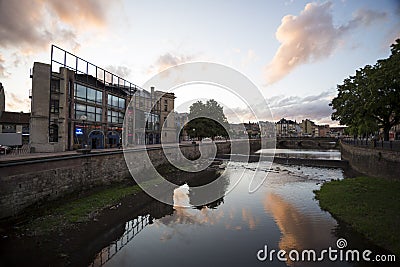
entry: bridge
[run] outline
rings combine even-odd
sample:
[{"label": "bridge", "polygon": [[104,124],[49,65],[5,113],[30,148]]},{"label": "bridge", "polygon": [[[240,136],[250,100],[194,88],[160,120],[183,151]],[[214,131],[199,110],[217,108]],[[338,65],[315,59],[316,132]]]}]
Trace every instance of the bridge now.
[{"label": "bridge", "polygon": [[[338,139],[331,137],[317,137],[313,138],[309,137],[278,137],[276,140],[275,147],[279,149],[329,149],[338,148]],[[248,140],[244,139],[242,140],[233,140],[226,142],[217,142],[218,154],[230,154],[231,143],[235,143],[235,146],[239,151],[242,147],[245,152],[249,143],[250,145],[250,154],[254,154],[261,149],[261,139],[252,139]],[[265,148],[266,147],[272,148],[274,144],[272,141],[267,139]]]},{"label": "bridge", "polygon": [[337,139],[333,137],[277,137],[276,144],[276,148],[295,148],[300,149],[298,148],[313,149],[332,149],[337,147],[338,145],[338,139]]}]

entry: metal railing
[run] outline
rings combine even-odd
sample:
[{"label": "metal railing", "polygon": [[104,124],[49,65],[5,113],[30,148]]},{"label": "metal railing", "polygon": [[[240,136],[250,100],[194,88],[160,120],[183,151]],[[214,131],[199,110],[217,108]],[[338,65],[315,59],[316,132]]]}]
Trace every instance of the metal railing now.
[{"label": "metal railing", "polygon": [[1,156],[14,156],[30,154],[31,152],[31,148],[29,144],[25,144],[21,146],[23,147],[18,147],[14,148],[7,152],[8,151],[3,151],[0,155]]},{"label": "metal railing", "polygon": [[400,140],[388,141],[378,140],[372,139],[374,140],[368,139],[359,139],[345,138],[347,139],[342,139],[342,142],[350,145],[362,147],[374,149],[380,149],[394,151],[399,151],[400,153]]}]

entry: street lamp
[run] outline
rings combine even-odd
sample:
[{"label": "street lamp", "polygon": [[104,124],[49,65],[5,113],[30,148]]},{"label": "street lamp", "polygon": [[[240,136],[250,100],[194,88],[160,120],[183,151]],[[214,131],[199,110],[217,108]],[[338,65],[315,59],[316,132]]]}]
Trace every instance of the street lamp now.
[{"label": "street lamp", "polygon": [[195,128],[192,129],[193,133],[193,137],[192,144],[196,144],[196,141],[194,140],[195,136]]},{"label": "street lamp", "polygon": [[85,115],[81,115],[80,118],[81,121],[82,119],[83,127],[83,139],[82,148],[86,148],[86,138],[85,123],[86,119],[87,121],[87,116]]}]

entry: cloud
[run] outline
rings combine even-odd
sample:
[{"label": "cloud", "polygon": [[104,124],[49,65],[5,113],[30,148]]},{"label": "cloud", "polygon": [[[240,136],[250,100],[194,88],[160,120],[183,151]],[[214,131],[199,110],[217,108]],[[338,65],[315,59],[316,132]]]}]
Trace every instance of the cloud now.
[{"label": "cloud", "polygon": [[52,0],[47,2],[50,9],[55,12],[62,21],[68,24],[73,25],[78,28],[87,27],[88,25],[98,27],[104,26],[106,20],[106,16],[107,10],[110,6],[110,4],[104,1],[92,0],[71,0],[67,1],[63,0]]},{"label": "cloud", "polygon": [[28,53],[45,47],[52,42],[61,41],[69,43],[74,47],[77,47],[77,32],[87,30],[91,27],[98,27],[104,25],[107,11],[109,5],[105,1],[85,0],[86,1],[74,0],[69,1],[57,0],[46,1],[40,0],[21,0],[17,1],[0,1],[0,47],[7,48],[18,48],[24,53]]},{"label": "cloud", "polygon": [[174,55],[168,52],[159,57],[154,64],[150,66],[148,71],[149,73],[156,72],[160,72],[170,67],[181,64],[183,63],[192,61],[195,57],[192,55]]},{"label": "cloud", "polygon": [[8,76],[8,73],[6,72],[5,65],[4,66],[5,61],[0,53],[0,78],[3,78]]},{"label": "cloud", "polygon": [[[294,96],[274,96],[265,100],[268,104],[273,116],[273,120],[276,121],[282,118],[302,120],[307,118],[322,123],[332,123],[330,118],[332,110],[329,104],[336,93],[334,90],[327,90],[317,95],[305,96],[306,97]],[[260,115],[259,120],[270,120],[270,112],[263,102],[253,107],[253,109],[257,109]],[[254,120],[254,116],[248,113],[248,110],[237,108],[231,110],[242,119],[242,121]],[[226,115],[229,120],[231,113],[227,110]]]},{"label": "cloud", "polygon": [[119,76],[124,79],[127,79],[129,76],[131,72],[131,69],[125,66],[116,66],[110,65],[105,68],[110,72]]},{"label": "cloud", "polygon": [[249,49],[246,54],[244,58],[242,60],[242,66],[246,67],[247,66],[249,65],[257,59],[257,56],[254,50],[253,49]]},{"label": "cloud", "polygon": [[298,16],[290,15],[283,17],[281,23],[276,32],[276,38],[281,44],[272,60],[266,69],[266,77],[269,84],[276,82],[288,74],[299,65],[320,60],[329,57],[342,42],[344,35],[358,27],[363,26],[368,26],[375,21],[385,19],[387,14],[383,12],[379,12],[365,9],[360,9],[353,13],[353,17],[349,22],[343,25],[334,26],[331,10],[332,3],[327,2],[322,4],[314,3],[308,3]]},{"label": "cloud", "polygon": [[26,97],[23,97],[14,93],[6,91],[5,89],[5,100],[6,108],[4,108],[8,111],[14,111],[16,112],[30,110],[30,103],[31,105],[30,99],[25,96]]}]

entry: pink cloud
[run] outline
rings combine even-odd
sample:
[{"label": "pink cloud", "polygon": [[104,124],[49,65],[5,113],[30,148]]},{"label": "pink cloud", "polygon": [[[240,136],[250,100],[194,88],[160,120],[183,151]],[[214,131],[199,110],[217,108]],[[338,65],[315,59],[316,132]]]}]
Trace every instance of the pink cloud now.
[{"label": "pink cloud", "polygon": [[300,65],[324,59],[330,56],[340,44],[344,35],[345,34],[360,26],[369,26],[372,22],[386,18],[386,13],[364,9],[360,9],[353,13],[353,17],[348,23],[338,26],[334,26],[331,10],[332,3],[327,2],[322,4],[314,3],[308,3],[298,16],[290,15],[283,17],[281,23],[276,32],[276,38],[281,44],[272,60],[266,68],[266,77],[269,84],[276,82],[283,78]]}]

